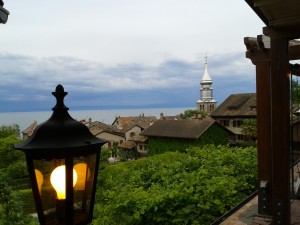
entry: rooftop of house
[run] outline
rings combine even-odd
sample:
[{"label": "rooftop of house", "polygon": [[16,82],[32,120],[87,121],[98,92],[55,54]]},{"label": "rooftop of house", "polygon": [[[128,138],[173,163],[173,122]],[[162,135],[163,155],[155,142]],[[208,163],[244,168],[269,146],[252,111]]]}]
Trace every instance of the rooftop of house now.
[{"label": "rooftop of house", "polygon": [[22,132],[22,133],[27,135],[30,136],[31,136],[35,129],[38,125],[37,121],[35,121],[30,125],[23,131]]},{"label": "rooftop of house", "polygon": [[179,115],[173,116],[166,116],[162,113],[160,113],[160,120],[183,120]]},{"label": "rooftop of house", "polygon": [[88,125],[88,127],[92,134],[93,133],[94,135],[102,131],[106,131],[110,130],[109,131],[114,129],[115,128],[111,126],[101,122],[97,121],[94,122]]},{"label": "rooftop of house", "polygon": [[114,122],[113,121],[112,126],[114,126],[120,129],[127,129],[136,125],[137,125],[145,129],[152,125],[153,123],[157,121],[157,118],[154,116],[144,116],[144,114],[139,115],[141,116],[134,116],[120,117],[122,116],[116,117],[116,118]]},{"label": "rooftop of house", "polygon": [[124,149],[131,149],[135,147],[136,145],[137,144],[133,141],[128,141],[124,142],[118,146],[119,148]]},{"label": "rooftop of house", "polygon": [[219,117],[229,117],[227,116],[234,117],[256,117],[257,112],[256,111],[256,94],[254,93],[244,93],[240,94],[234,94],[230,95],[227,99],[213,111],[210,115],[212,118]]},{"label": "rooftop of house", "polygon": [[[214,124],[218,124],[216,125],[222,127],[213,120],[159,120],[147,129],[141,132],[140,135],[147,136],[163,137],[184,138],[195,139],[200,137],[208,128]],[[225,128],[221,127],[223,129],[227,129]]]}]

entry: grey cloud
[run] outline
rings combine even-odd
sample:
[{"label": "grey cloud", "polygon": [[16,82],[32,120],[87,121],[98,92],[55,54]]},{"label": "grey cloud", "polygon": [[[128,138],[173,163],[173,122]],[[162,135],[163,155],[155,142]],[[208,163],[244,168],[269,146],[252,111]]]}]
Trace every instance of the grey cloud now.
[{"label": "grey cloud", "polygon": [[[196,61],[187,61],[176,59],[167,60],[156,65],[135,64],[131,63],[106,66],[98,62],[83,60],[71,57],[51,57],[39,58],[30,56],[1,53],[0,58],[0,77],[1,81],[0,104],[5,104],[13,110],[24,111],[24,104],[26,109],[31,110],[44,109],[53,102],[51,94],[57,84],[61,83],[69,93],[73,93],[69,98],[72,105],[85,108],[114,107],[145,107],[149,106],[164,107],[188,105],[192,107],[199,98],[199,83],[204,71],[203,57]],[[214,92],[219,103],[232,92],[238,92],[242,88],[253,92],[255,88],[254,66],[245,59],[243,54],[238,53],[218,55],[209,57],[209,72],[214,82]]]}]

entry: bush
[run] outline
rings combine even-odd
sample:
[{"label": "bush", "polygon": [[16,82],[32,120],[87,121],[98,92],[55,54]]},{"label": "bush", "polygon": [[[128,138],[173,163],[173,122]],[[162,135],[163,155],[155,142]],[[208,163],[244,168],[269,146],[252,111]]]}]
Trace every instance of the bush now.
[{"label": "bush", "polygon": [[29,214],[36,213],[36,209],[35,204],[33,197],[32,189],[23,189],[25,190],[20,190],[18,194],[21,202],[23,203],[24,212],[25,214]]},{"label": "bush", "polygon": [[13,146],[15,144],[21,141],[17,137],[13,135],[8,137],[0,139],[0,156],[1,154],[0,161],[0,168],[5,168],[19,160],[24,161],[25,161],[25,157],[23,152],[15,150]]},{"label": "bush", "polygon": [[107,163],[109,158],[110,158],[111,154],[111,152],[109,148],[107,148],[103,147],[102,149],[101,147],[100,163],[100,164],[103,163]]},{"label": "bush", "polygon": [[113,165],[109,165],[99,173],[99,184],[96,197],[94,225],[118,224],[119,225],[169,224],[200,224],[202,225],[209,224],[237,204],[255,189],[257,169],[256,152],[256,148],[230,148],[210,145],[199,148],[191,148],[185,153],[171,152],[151,157],[129,162],[120,163]]},{"label": "bush", "polygon": [[10,165],[9,165],[6,171],[8,177],[13,180],[15,179],[19,179],[23,178],[28,177],[28,173],[27,166],[25,161],[18,161],[14,163]]}]

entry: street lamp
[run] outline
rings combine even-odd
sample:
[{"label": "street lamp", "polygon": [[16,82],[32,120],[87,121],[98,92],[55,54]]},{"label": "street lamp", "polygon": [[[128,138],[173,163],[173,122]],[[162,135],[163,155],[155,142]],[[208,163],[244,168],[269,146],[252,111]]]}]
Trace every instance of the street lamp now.
[{"label": "street lamp", "polygon": [[55,92],[51,93],[56,97],[57,102],[53,109],[53,114],[48,120],[37,127],[31,137],[25,141],[15,145],[15,149],[22,150],[25,154],[39,221],[41,225],[55,224],[78,225],[87,224],[92,221],[94,203],[101,147],[106,141],[98,138],[93,135],[86,126],[72,118],[68,113],[68,109],[64,104],[64,98],[67,94],[62,85],[58,85]]},{"label": "street lamp", "polygon": [[1,23],[5,24],[7,21],[9,13],[10,12],[3,7],[4,4],[2,0],[0,0],[0,23]]}]

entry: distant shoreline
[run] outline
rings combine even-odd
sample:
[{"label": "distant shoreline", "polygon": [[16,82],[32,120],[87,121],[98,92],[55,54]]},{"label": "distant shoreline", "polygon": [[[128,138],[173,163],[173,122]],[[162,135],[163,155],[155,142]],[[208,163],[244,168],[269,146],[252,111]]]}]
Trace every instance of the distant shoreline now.
[{"label": "distant shoreline", "polygon": [[[84,119],[92,119],[92,121],[99,121],[107,124],[111,124],[117,116],[137,116],[143,114],[146,116],[155,116],[158,118],[160,117],[160,113],[162,113],[166,116],[171,116],[177,115],[183,112],[188,109],[195,109],[195,107],[182,107],[178,108],[174,107],[175,108],[153,108],[119,109],[113,109],[91,110],[69,110],[69,114],[75,119],[79,120]],[[41,123],[49,119],[52,114],[52,110],[51,109],[47,111],[39,111],[17,112],[0,112],[0,125],[7,125],[18,124],[20,127],[21,132],[24,130],[35,121]]]}]

